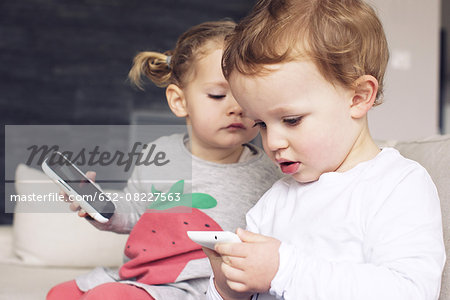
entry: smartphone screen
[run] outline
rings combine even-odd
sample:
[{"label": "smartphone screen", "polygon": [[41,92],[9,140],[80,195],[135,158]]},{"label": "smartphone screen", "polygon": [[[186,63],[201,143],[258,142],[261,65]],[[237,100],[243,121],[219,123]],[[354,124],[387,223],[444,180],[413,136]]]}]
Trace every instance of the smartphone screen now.
[{"label": "smartphone screen", "polygon": [[115,206],[102,191],[89,181],[81,171],[77,168],[65,157],[57,152],[53,152],[47,160],[47,164],[63,181],[62,183],[70,190],[75,191],[80,196],[73,200],[83,200],[90,204],[96,211],[106,218],[110,218],[114,212]]}]

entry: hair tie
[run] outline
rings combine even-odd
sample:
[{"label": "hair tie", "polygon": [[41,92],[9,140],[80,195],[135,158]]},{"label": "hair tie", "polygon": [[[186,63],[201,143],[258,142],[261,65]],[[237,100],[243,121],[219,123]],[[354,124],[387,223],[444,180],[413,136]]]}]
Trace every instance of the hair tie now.
[{"label": "hair tie", "polygon": [[170,65],[172,56],[170,55],[168,56],[166,56],[166,62],[169,67]]}]

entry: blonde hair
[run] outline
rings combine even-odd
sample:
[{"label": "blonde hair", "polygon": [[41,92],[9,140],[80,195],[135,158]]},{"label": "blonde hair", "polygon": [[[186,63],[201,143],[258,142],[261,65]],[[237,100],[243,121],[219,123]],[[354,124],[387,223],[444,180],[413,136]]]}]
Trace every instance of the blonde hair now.
[{"label": "blonde hair", "polygon": [[267,71],[266,65],[277,64],[302,59],[310,59],[316,66],[323,77],[334,84],[340,84],[345,87],[352,87],[356,79],[363,75],[372,75],[378,80],[379,86],[376,104],[381,103],[384,75],[389,56],[387,42],[382,25],[373,9],[367,4],[361,0],[259,0],[249,15],[238,24],[234,33],[227,38],[222,63],[222,68],[227,79],[234,70],[246,75],[252,75]]},{"label": "blonde hair", "polygon": [[189,75],[192,70],[192,66],[201,54],[205,53],[204,48],[207,43],[214,41],[222,43],[227,35],[233,32],[236,25],[233,21],[227,20],[218,21],[205,22],[192,27],[179,37],[174,50],[170,50],[163,53],[146,51],[138,53],[134,58],[132,67],[128,75],[131,82],[135,84],[138,88],[143,89],[144,82],[142,77],[145,77],[161,88],[173,83],[182,88],[186,83]]}]

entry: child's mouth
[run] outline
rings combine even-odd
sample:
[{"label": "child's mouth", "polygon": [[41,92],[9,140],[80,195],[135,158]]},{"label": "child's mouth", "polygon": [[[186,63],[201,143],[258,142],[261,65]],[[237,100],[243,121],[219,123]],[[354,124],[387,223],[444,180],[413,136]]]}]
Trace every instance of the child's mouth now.
[{"label": "child's mouth", "polygon": [[299,167],[300,163],[299,162],[295,162],[287,161],[286,162],[282,162],[279,164],[282,172],[286,174],[291,174],[296,173]]},{"label": "child's mouth", "polygon": [[241,123],[233,123],[231,124],[225,128],[233,130],[245,129],[245,126]]}]

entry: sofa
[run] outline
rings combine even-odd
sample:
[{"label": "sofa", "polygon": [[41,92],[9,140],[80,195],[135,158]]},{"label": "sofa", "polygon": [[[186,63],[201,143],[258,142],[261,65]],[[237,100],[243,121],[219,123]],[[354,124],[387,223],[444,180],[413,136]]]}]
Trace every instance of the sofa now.
[{"label": "sofa", "polygon": [[[121,264],[123,257],[123,249],[128,236],[98,230],[70,210],[68,204],[64,202],[44,203],[37,203],[41,206],[49,205],[57,207],[39,212],[29,207],[31,203],[18,202],[12,225],[0,225],[0,300],[18,299],[22,300],[35,299],[45,299],[45,295],[51,287],[58,283],[73,279],[78,275],[85,273],[99,265],[114,267]],[[48,195],[52,193],[59,193],[59,188],[41,171],[21,164],[16,168],[15,179],[15,187],[17,195],[27,195],[34,194]]]},{"label": "sofa", "polygon": [[[68,210],[66,203],[51,203],[51,205],[64,205],[68,213],[46,213],[26,212],[26,203],[17,203],[13,224],[0,226],[0,300],[7,299],[44,299],[47,292],[51,287],[60,282],[73,279],[78,275],[84,273],[97,266],[101,265],[114,267],[121,265],[123,249],[127,236],[108,232],[102,232],[96,229],[87,222]],[[450,135],[442,135],[415,141],[385,141],[379,142],[380,146],[391,146],[396,148],[406,157],[418,161],[428,170],[438,189],[443,216],[444,236],[448,256],[450,259]],[[16,193],[20,195],[27,195],[33,193],[44,193],[57,192],[58,188],[54,185],[32,185],[24,183],[48,181],[45,175],[39,170],[28,167],[20,164],[16,169],[15,180]],[[450,263],[446,263],[442,279],[440,300],[450,300]]]}]

